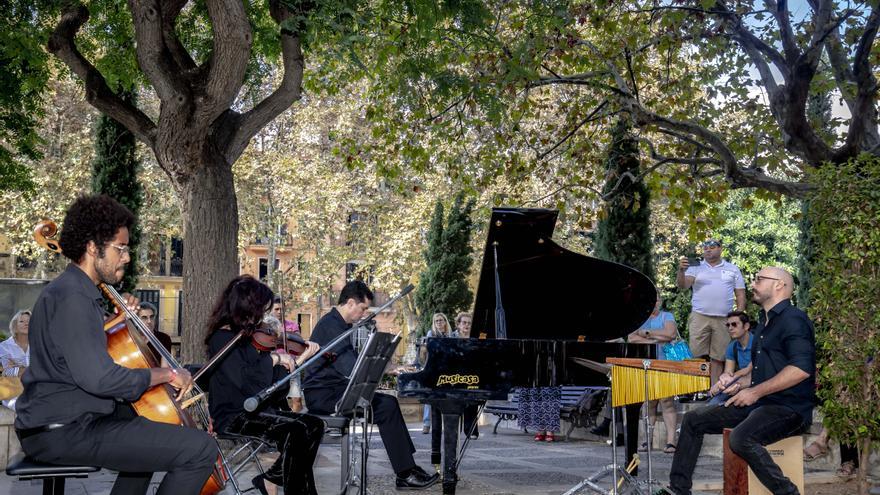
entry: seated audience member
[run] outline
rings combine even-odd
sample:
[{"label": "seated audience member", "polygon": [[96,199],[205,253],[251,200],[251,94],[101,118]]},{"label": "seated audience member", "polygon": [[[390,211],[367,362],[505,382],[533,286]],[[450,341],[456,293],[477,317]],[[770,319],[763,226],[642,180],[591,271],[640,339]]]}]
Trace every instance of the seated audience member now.
[{"label": "seated audience member", "polygon": [[531,429],[537,432],[533,441],[551,443],[555,441],[555,433],[560,431],[561,386],[548,387],[518,388],[519,395],[517,417],[517,423],[518,427],[526,430]]},{"label": "seated audience member", "polygon": [[[169,335],[159,330],[159,318],[157,308],[151,303],[144,301],[139,303],[138,314],[139,318],[143,321],[154,334],[162,345],[164,349],[170,352],[172,351],[172,341]],[[158,358],[159,354],[153,346],[148,343],[149,347],[153,352]],[[161,364],[164,368],[168,366],[163,357]]]},{"label": "seated audience member", "polygon": [[[425,338],[438,338],[453,337],[447,317],[442,313],[437,312],[432,317],[432,328],[426,333]],[[431,430],[431,407],[426,404],[423,407],[423,425],[422,434],[428,434]],[[423,364],[426,359],[427,350],[424,344],[421,348],[421,356],[420,360]]]},{"label": "seated audience member", "polygon": [[753,300],[763,308],[754,332],[753,365],[751,381],[738,390],[726,390],[732,395],[724,405],[711,405],[688,412],[683,418],[678,445],[670,472],[670,485],[655,492],[661,494],[690,495],[692,487],[692,478],[705,434],[721,434],[725,428],[733,428],[729,438],[731,450],[745,460],[760,482],[776,495],[798,495],[797,487],[786,477],[767,451],[766,445],[802,432],[812,423],[812,414],[815,401],[815,342],[813,325],[805,313],[791,304],[790,300],[793,290],[793,279],[790,273],[778,267],[764,267],[752,281]]},{"label": "seated audience member", "polygon": [[[29,364],[29,355],[28,340],[29,324],[31,312],[27,310],[20,310],[12,318],[9,325],[11,337],[0,343],[0,365],[4,376],[20,376]],[[15,411],[16,396],[2,401],[3,405]]]},{"label": "seated audience member", "polygon": [[726,351],[724,372],[710,390],[709,395],[713,397],[708,404],[723,404],[729,399],[731,394],[727,393],[726,389],[730,388],[733,393],[742,388],[743,384],[750,382],[752,339],[750,317],[742,311],[733,311],[728,314],[726,324],[731,340]]},{"label": "seated audience member", "polygon": [[[463,415],[463,427],[465,434],[470,435],[470,438],[475,439],[479,437],[479,421],[478,414],[481,406],[477,404],[473,404],[465,407]],[[449,336],[459,338],[471,338],[472,314],[465,312],[461,312],[456,317],[454,321],[455,325],[455,329]]]},{"label": "seated audience member", "polygon": [[[858,449],[853,445],[847,444],[839,442],[840,454],[840,465],[836,473],[841,478],[848,479],[858,473],[859,463]],[[804,461],[810,462],[825,456],[830,452],[828,443],[830,438],[829,431],[824,426],[817,438],[804,449]]]},{"label": "seated audience member", "polygon": [[[662,349],[663,344],[674,340],[677,333],[677,328],[674,317],[670,312],[661,311],[662,300],[658,297],[653,311],[648,319],[641,327],[628,336],[628,343],[657,345],[657,359],[666,359]],[[666,442],[663,453],[674,453],[676,448],[675,435],[678,414],[672,397],[647,402],[649,421],[652,425],[656,423],[658,404],[661,410],[666,431]],[[647,443],[643,443],[641,448],[646,451]]]},{"label": "seated audience member", "polygon": [[[210,374],[209,395],[209,406],[215,429],[220,432],[258,437],[274,443],[281,454],[270,468],[252,480],[252,484],[264,495],[275,492],[277,486],[283,486],[285,495],[317,494],[312,467],[324,432],[324,422],[317,417],[280,410],[274,404],[272,396],[253,412],[246,412],[243,408],[244,401],[262,391],[317,351],[319,346],[312,344],[295,362],[293,356],[256,343],[248,336],[243,338],[219,360]],[[213,357],[243,329],[250,335],[262,325],[262,321],[272,302],[272,290],[246,274],[232,280],[219,299],[209,320],[206,341],[209,357]]]},{"label": "seated audience member", "polygon": [[[416,464],[413,455],[415,449],[396,398],[385,393],[376,393],[371,403],[374,423],[378,425],[381,438],[396,476],[395,486],[399,489],[418,489],[430,487],[439,480],[439,473],[430,474]],[[311,413],[326,415],[332,414],[347,385],[358,355],[349,338],[340,346],[325,354],[326,360],[321,364],[316,364],[303,382],[306,405]],[[338,304],[319,320],[312,333],[311,339],[323,347],[341,335],[364,315],[373,299],[373,294],[364,282],[356,280],[346,284],[340,293]]]}]

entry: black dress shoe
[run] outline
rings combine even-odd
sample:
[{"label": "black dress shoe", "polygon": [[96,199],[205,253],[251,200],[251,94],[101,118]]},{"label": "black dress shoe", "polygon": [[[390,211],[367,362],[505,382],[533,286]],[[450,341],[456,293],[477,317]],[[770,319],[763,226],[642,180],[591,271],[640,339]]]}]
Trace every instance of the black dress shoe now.
[{"label": "black dress shoe", "polygon": [[430,474],[426,472],[421,468],[416,465],[405,478],[398,476],[396,479],[396,488],[399,490],[423,489],[431,486],[437,482],[440,478],[439,473]]},{"label": "black dress shoe", "polygon": [[265,486],[264,475],[260,474],[252,479],[252,486],[256,489],[263,495],[269,495]]},{"label": "black dress shoe", "polygon": [[601,423],[597,425],[590,429],[590,433],[594,435],[601,436],[608,436],[610,432],[609,430],[610,422],[606,417]]}]

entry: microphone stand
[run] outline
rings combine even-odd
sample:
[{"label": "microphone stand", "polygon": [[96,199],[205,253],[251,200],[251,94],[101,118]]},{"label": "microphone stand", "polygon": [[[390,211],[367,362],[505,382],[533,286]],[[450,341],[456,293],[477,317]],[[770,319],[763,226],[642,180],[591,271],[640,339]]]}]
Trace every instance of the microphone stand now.
[{"label": "microphone stand", "polygon": [[376,316],[395,302],[413,290],[414,286],[410,284],[403,289],[400,294],[391,299],[379,308],[368,317],[359,321],[328,344],[321,349],[321,353],[313,356],[299,366],[286,376],[280,379],[254,396],[247,398],[244,402],[243,407],[248,412],[252,412],[273,393],[307,368],[320,359],[325,359],[327,353],[338,346],[356,330],[373,320]]}]

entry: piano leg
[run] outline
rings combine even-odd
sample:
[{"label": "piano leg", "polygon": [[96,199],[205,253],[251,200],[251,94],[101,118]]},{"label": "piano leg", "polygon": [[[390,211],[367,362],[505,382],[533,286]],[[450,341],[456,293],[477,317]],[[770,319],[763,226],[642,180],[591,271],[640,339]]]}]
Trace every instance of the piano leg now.
[{"label": "piano leg", "polygon": [[[637,452],[639,436],[638,435],[640,420],[640,410],[642,403],[625,406],[625,412],[626,432],[625,436],[626,444],[626,460],[623,467],[626,467]],[[638,472],[638,466],[631,472],[632,476],[637,476]]]},{"label": "piano leg", "polygon": [[431,408],[431,433],[432,437],[431,448],[431,464],[435,466],[439,466],[442,459],[442,455],[441,451],[442,445],[443,419],[439,409],[435,408],[432,404],[428,404]]},{"label": "piano leg", "polygon": [[433,403],[434,411],[442,414],[442,445],[443,449],[442,458],[442,486],[444,495],[454,495],[457,483],[457,463],[459,427],[466,402],[445,400]]}]

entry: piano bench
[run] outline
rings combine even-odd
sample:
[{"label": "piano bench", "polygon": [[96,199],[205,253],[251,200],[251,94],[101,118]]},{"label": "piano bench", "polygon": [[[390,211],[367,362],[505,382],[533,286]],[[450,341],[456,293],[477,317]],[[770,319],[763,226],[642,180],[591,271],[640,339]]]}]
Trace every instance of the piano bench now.
[{"label": "piano bench", "polygon": [[67,478],[85,478],[91,473],[99,471],[100,467],[90,466],[68,466],[43,463],[27,456],[22,452],[11,458],[6,467],[6,474],[11,477],[17,477],[21,480],[42,480],[42,495],[63,495]]}]

